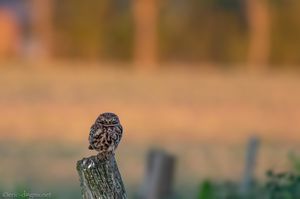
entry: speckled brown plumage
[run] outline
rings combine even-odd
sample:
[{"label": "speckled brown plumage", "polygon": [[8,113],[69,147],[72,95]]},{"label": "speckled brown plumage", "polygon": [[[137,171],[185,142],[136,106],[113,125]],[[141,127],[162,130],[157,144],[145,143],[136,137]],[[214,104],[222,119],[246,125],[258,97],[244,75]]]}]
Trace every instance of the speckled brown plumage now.
[{"label": "speckled brown plumage", "polygon": [[91,127],[90,133],[89,136],[89,149],[98,151],[98,156],[100,159],[107,158],[111,157],[109,156],[113,154],[116,149],[121,139],[123,131],[123,129],[120,123],[119,119],[117,115],[113,113],[102,113],[96,120],[94,124]]}]

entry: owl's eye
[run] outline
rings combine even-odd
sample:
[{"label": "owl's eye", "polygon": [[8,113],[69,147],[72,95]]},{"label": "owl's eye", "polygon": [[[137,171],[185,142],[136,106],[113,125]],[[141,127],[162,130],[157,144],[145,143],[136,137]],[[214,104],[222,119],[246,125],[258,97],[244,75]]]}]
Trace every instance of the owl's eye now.
[{"label": "owl's eye", "polygon": [[118,123],[118,119],[117,118],[113,118],[112,122],[114,123]]}]

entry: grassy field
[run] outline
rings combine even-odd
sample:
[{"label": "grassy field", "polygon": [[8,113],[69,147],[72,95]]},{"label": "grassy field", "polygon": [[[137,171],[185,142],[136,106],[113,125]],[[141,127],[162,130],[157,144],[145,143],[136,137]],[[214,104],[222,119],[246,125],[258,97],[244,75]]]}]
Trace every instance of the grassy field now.
[{"label": "grassy field", "polygon": [[118,114],[125,129],[124,137],[117,153],[122,174],[129,189],[140,183],[143,178],[145,154],[150,147],[164,148],[177,156],[176,187],[189,183],[193,186],[205,177],[238,180],[243,170],[244,150],[248,137],[254,134],[262,138],[262,146],[258,161],[257,175],[261,177],[267,168],[280,170],[288,167],[287,154],[290,150],[299,151],[300,107],[300,74],[284,73],[247,74],[239,72],[225,72],[189,71],[181,69],[171,70],[166,69],[158,72],[144,73],[114,69],[101,69],[91,68],[87,69],[66,67],[61,69],[51,69],[47,68],[38,70],[20,68],[17,69],[4,68],[0,70],[0,151],[1,155],[0,180],[4,187],[10,188],[18,184],[30,184],[34,190],[48,190],[52,185],[57,188],[61,184],[69,184],[69,193],[78,193],[78,179],[75,169],[75,162],[82,157],[92,154],[87,148],[87,139],[90,127],[100,112],[110,111]]}]

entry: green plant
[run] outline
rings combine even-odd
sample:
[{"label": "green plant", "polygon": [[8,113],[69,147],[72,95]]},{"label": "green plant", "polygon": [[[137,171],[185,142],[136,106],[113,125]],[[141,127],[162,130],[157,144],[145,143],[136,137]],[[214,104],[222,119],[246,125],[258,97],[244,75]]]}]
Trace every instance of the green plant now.
[{"label": "green plant", "polygon": [[268,180],[266,184],[266,189],[268,197],[268,198],[273,199],[296,199],[300,198],[300,176],[297,175],[292,173],[278,173],[276,174],[271,171],[267,171]]},{"label": "green plant", "polygon": [[271,170],[266,173],[267,177],[267,181],[263,184],[255,184],[251,190],[246,194],[242,194],[239,191],[239,183],[225,182],[227,183],[215,183],[208,180],[203,181],[200,186],[199,194],[198,195],[198,199],[300,199],[300,175],[290,172],[279,173],[275,173]]},{"label": "green plant", "polygon": [[213,199],[215,198],[214,193],[214,189],[212,183],[209,181],[207,180],[203,182],[200,186],[200,191],[198,199]]}]

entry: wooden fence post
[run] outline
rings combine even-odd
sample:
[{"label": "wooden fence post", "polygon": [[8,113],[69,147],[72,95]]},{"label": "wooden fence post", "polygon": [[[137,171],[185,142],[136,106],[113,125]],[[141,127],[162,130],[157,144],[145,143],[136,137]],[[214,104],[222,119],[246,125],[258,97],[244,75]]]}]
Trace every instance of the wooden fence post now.
[{"label": "wooden fence post", "polygon": [[92,156],[84,159],[77,161],[77,171],[79,175],[80,179],[81,190],[83,199],[125,199],[127,198],[125,190],[120,173],[119,172],[116,161],[114,155],[108,160],[101,160],[96,156]]},{"label": "wooden fence post", "polygon": [[246,194],[251,190],[251,186],[253,182],[253,174],[255,170],[256,158],[259,145],[259,140],[256,136],[250,138],[248,143],[246,155],[246,160],[245,169],[243,177],[241,184],[240,190],[242,194]]},{"label": "wooden fence post", "polygon": [[145,199],[161,199],[170,198],[172,194],[172,187],[174,175],[175,163],[175,157],[162,151],[158,150],[151,150],[148,155],[147,162],[146,174],[145,179],[140,192],[138,198]]}]

